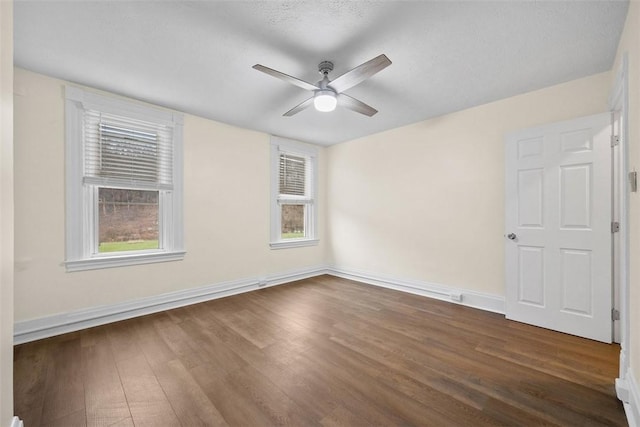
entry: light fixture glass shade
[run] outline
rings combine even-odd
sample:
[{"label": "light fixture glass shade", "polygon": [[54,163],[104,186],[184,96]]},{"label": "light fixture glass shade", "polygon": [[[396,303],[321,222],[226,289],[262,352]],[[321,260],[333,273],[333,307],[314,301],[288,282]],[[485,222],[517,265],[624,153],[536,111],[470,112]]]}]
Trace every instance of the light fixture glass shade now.
[{"label": "light fixture glass shade", "polygon": [[314,99],[314,106],[317,111],[326,112],[332,111],[336,108],[337,102],[336,96],[334,92],[330,90],[321,90],[316,92]]}]

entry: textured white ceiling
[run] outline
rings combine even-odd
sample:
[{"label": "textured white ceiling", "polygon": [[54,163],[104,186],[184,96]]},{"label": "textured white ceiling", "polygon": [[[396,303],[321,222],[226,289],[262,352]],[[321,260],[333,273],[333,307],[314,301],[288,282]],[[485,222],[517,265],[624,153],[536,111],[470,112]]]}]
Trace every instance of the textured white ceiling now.
[{"label": "textured white ceiling", "polygon": [[[18,1],[14,5],[15,61],[17,66],[227,123],[276,135],[329,145],[600,72],[611,68],[628,7],[627,1],[510,1],[488,2],[292,1],[164,2],[136,1]],[[346,92],[379,110],[378,114],[370,118],[342,108],[327,114],[308,109],[290,118],[282,114],[310,96],[308,92],[252,69],[256,62],[313,83],[320,79],[316,65],[323,60],[334,61],[333,78],[382,53],[386,54],[394,64]]]}]

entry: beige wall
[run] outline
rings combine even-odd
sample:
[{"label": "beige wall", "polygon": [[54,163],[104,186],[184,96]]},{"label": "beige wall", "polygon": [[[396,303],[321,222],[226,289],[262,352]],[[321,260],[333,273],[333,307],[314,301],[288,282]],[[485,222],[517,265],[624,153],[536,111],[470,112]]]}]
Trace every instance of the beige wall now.
[{"label": "beige wall", "polygon": [[184,198],[186,258],[182,261],[129,267],[67,273],[62,265],[65,250],[64,217],[64,82],[20,69],[15,69],[15,187],[16,191],[15,254],[15,317],[17,321],[33,319],[70,311],[89,308],[234,280],[260,277],[324,265],[326,240],[324,235],[325,179],[325,148],[319,150],[319,168],[320,246],[275,250],[269,249],[269,169],[270,143],[268,135],[238,128],[186,114],[184,128]]},{"label": "beige wall", "polygon": [[[624,30],[619,45],[612,76],[614,78],[622,60],[623,54],[628,53],[628,73],[629,113],[628,164],[630,170],[640,170],[640,124],[638,120],[640,116],[640,2],[631,1]],[[635,375],[636,384],[640,384],[640,335],[640,193],[630,193],[629,201],[630,243],[630,333],[629,341],[630,361],[632,371]]]},{"label": "beige wall", "polygon": [[[64,180],[64,82],[17,68],[15,73],[16,201],[16,321],[25,320],[232,280],[275,274],[330,263],[340,267],[402,278],[425,281],[504,296],[503,259],[503,138],[506,131],[603,111],[610,86],[609,72],[493,103],[320,150],[320,247],[269,250],[269,136],[188,115],[185,119],[185,237],[188,254],[184,261],[133,267],[66,273],[61,265],[64,254]],[[325,209],[330,220],[328,234],[324,234]],[[325,189],[329,190],[330,200],[325,203]],[[241,170],[232,164],[237,159]]]},{"label": "beige wall", "polygon": [[610,73],[604,73],[514,97],[330,147],[328,151],[329,233],[333,261],[338,267],[394,277],[435,283],[496,295],[504,295],[504,137],[507,132],[532,126],[606,111],[610,82]]},{"label": "beige wall", "polygon": [[13,237],[14,233],[13,216],[13,110],[13,7],[12,1],[0,1],[0,172],[0,327],[0,426],[9,426],[13,415],[13,315],[14,311],[13,292],[14,287],[13,268],[14,255],[13,250]]}]

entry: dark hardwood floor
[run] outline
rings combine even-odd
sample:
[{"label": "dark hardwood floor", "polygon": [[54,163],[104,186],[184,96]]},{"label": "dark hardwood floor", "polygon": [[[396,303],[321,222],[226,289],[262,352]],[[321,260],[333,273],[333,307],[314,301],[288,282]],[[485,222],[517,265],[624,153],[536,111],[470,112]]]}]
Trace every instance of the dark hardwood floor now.
[{"label": "dark hardwood floor", "polygon": [[556,425],[571,426],[626,426],[623,409],[614,392],[613,382],[617,375],[619,346],[608,345],[505,320],[505,316],[326,276],[320,277],[182,308],[17,346],[15,350],[15,413],[25,421],[25,426],[189,426],[350,425],[354,426],[395,425],[472,426],[493,425],[520,426]]}]

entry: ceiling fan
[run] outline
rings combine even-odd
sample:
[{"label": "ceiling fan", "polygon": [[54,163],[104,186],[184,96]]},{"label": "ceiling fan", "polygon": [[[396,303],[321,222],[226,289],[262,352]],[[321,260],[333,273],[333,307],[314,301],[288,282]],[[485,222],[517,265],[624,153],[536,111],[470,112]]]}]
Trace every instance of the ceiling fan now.
[{"label": "ceiling fan", "polygon": [[324,77],[315,85],[256,63],[252,68],[295,85],[304,89],[314,92],[314,95],[282,115],[289,117],[313,105],[316,110],[324,112],[333,111],[339,105],[370,117],[377,113],[376,109],[348,95],[343,92],[377,73],[392,64],[386,55],[382,54],[345,73],[333,80],[329,80],[328,75],[333,69],[333,63],[329,61],[323,61],[318,66],[319,71]]}]

